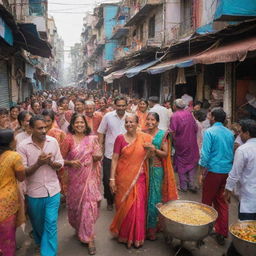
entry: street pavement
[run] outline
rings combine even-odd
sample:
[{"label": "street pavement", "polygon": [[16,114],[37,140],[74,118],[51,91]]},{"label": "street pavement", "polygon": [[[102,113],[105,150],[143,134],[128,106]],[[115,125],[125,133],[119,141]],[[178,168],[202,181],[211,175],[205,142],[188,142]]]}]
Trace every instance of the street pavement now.
[{"label": "street pavement", "polygon": [[[143,247],[139,249],[127,249],[124,245],[119,243],[111,237],[109,230],[109,226],[111,222],[114,212],[110,212],[106,210],[106,204],[104,199],[101,206],[101,213],[96,225],[96,238],[97,256],[126,256],[130,255],[149,256],[191,256],[189,255],[198,256],[221,256],[226,250],[230,242],[228,239],[225,246],[218,246],[213,237],[209,237],[204,240],[205,244],[199,249],[196,247],[194,242],[185,242],[183,246],[192,254],[185,252],[175,255],[175,250],[172,249],[180,244],[179,240],[174,240],[171,247],[166,244],[163,234],[159,234],[158,238],[155,242],[146,241]],[[68,222],[66,208],[61,206],[58,226],[59,238],[59,256],[81,256],[88,255],[87,248],[78,241],[76,239],[74,235],[74,231]],[[27,225],[25,234],[19,229],[17,233],[17,241],[18,247],[17,256],[33,256],[33,241],[29,238],[28,231],[32,229]],[[188,192],[179,194],[180,199],[186,199],[200,202],[201,197],[201,193],[195,194]],[[237,203],[236,199],[233,199],[230,208],[230,224],[237,220]]]}]

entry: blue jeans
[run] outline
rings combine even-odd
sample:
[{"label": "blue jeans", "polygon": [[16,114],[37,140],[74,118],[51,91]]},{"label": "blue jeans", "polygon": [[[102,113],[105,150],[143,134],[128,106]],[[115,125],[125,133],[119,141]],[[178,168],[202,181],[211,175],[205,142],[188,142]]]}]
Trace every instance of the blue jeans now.
[{"label": "blue jeans", "polygon": [[33,235],[35,242],[40,248],[40,252],[41,256],[56,256],[58,248],[57,231],[58,211],[60,203],[60,193],[59,193],[51,197],[50,196],[42,198],[33,198],[28,196],[26,197],[28,204],[28,213],[33,229]]}]

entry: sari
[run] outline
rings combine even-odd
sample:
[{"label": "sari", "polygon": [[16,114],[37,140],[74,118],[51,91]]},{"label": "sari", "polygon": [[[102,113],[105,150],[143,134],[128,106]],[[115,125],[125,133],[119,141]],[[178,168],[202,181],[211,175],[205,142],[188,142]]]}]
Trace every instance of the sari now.
[{"label": "sari", "polygon": [[167,140],[168,144],[168,157],[162,159],[156,156],[151,157],[149,163],[149,181],[148,202],[147,225],[147,229],[148,235],[155,235],[156,232],[162,230],[161,223],[159,219],[159,215],[156,206],[159,203],[167,202],[171,200],[177,200],[178,198],[176,183],[175,179],[174,172],[171,162],[171,142],[167,139],[167,135],[165,131],[159,130],[153,139],[152,143],[157,149],[161,149],[163,143]]},{"label": "sari", "polygon": [[142,145],[147,142],[151,142],[152,138],[150,135],[141,132],[137,132],[137,137],[134,142],[122,148],[118,161],[116,171],[116,182],[117,190],[115,196],[115,200],[116,212],[110,228],[110,230],[115,237],[121,242],[127,243],[129,248],[133,243],[137,247],[143,244],[145,238],[146,210],[146,189],[148,177],[147,152]]},{"label": "sari", "polygon": [[0,249],[4,256],[14,256],[16,249],[16,237],[15,239],[16,232],[16,228],[20,225],[25,222],[25,215],[24,208],[22,208],[21,200],[17,183],[15,176],[15,171],[24,171],[25,169],[23,165],[21,156],[17,153],[12,151],[5,151],[0,157],[1,166],[0,171],[0,238]]},{"label": "sari", "polygon": [[71,134],[68,134],[65,139],[62,149],[62,154],[65,160],[79,160],[82,164],[82,168],[67,167],[68,174],[67,195],[67,199],[68,219],[70,224],[76,231],[78,237],[81,242],[87,243],[94,240],[95,236],[95,229],[94,227],[99,215],[99,203],[102,198],[101,191],[100,162],[93,162],[93,156],[100,156],[102,153],[96,136],[93,135],[85,136],[81,142],[78,145]]},{"label": "sari", "polygon": [[139,121],[139,127],[142,131],[147,129],[146,122],[147,117],[148,113],[148,111],[144,112],[144,113],[138,110],[136,112],[137,117],[138,115]]},{"label": "sari", "polygon": [[[47,135],[52,137],[56,139],[57,140],[60,147],[61,148],[62,148],[66,135],[63,131],[53,126],[47,133]],[[65,168],[64,167],[59,170],[58,169],[57,175],[60,183],[61,189],[61,194],[65,196],[67,192],[67,174],[66,176]]]},{"label": "sari", "polygon": [[66,132],[68,131],[68,127],[71,120],[71,118],[73,114],[74,113],[70,110],[65,111],[63,114],[56,115],[56,120],[57,124],[62,131]]}]

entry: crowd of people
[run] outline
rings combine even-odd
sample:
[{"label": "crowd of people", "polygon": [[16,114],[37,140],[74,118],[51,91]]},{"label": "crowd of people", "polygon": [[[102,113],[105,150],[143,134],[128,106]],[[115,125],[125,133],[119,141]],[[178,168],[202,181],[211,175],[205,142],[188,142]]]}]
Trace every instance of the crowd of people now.
[{"label": "crowd of people", "polygon": [[[95,237],[95,224],[99,216],[100,202],[105,197],[108,211],[115,211],[109,230],[118,241],[129,247],[141,248],[146,238],[152,241],[157,240],[157,233],[164,229],[164,224],[158,213],[156,204],[178,199],[178,193],[196,193],[202,185],[202,202],[217,209],[218,215],[215,225],[216,240],[219,245],[223,245],[228,235],[228,204],[232,193],[238,194],[240,202],[238,209],[239,220],[256,220],[256,120],[245,119],[229,127],[224,110],[220,108],[211,109],[208,101],[200,102],[187,95],[179,99],[161,105],[158,96],[152,96],[147,100],[120,94],[116,90],[111,94],[98,90],[92,91],[80,88],[62,88],[57,90],[39,92],[9,110],[0,107],[0,256],[15,256],[16,246],[15,234],[17,227],[26,222],[26,215],[32,226],[32,234],[35,244],[35,255],[48,256],[56,256],[58,250],[57,227],[59,206],[61,202],[67,206],[69,224],[74,228],[76,237],[79,241],[88,245],[88,253],[93,256],[96,252]],[[227,256],[239,255],[231,243]],[[176,184],[175,171],[177,173],[178,187]],[[104,193],[100,190],[103,183]]]}]

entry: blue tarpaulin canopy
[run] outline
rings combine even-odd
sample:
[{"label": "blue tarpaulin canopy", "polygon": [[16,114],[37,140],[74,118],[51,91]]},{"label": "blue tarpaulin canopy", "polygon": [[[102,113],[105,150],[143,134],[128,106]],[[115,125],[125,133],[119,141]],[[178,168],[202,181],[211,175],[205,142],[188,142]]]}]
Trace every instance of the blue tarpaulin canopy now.
[{"label": "blue tarpaulin canopy", "polygon": [[162,73],[171,69],[173,69],[177,67],[180,68],[190,67],[190,66],[194,65],[194,63],[192,59],[192,57],[184,57],[186,58],[181,58],[173,60],[169,60],[161,63],[155,66],[148,68],[147,71],[148,73],[153,75],[156,74]]},{"label": "blue tarpaulin canopy", "polygon": [[125,75],[129,78],[133,77],[137,75],[142,71],[154,65],[158,62],[159,62],[159,59],[153,61],[146,63],[145,63],[141,65],[136,66],[129,69],[125,72]]},{"label": "blue tarpaulin canopy", "polygon": [[252,17],[256,17],[256,1],[254,0],[218,0],[217,7],[214,19],[216,20],[229,21],[233,21],[244,20],[247,16],[248,18]]}]

